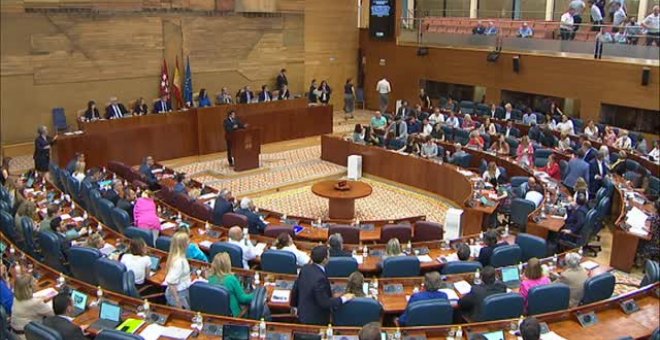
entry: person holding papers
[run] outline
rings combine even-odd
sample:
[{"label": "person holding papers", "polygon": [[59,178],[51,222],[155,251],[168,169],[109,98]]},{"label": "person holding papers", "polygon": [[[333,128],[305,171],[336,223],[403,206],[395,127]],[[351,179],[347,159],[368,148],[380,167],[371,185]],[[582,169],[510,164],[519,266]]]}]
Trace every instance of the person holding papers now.
[{"label": "person holding papers", "polygon": [[495,267],[487,266],[481,271],[482,284],[472,286],[471,291],[460,299],[458,303],[459,309],[465,314],[474,319],[476,317],[480,315],[482,302],[487,297],[494,294],[504,293],[508,290],[506,286],[502,281],[497,280]]},{"label": "person holding papers", "polygon": [[[425,274],[424,281],[424,286],[425,290],[415,293],[411,295],[408,301],[408,306],[415,302],[420,301],[428,300],[443,299],[447,300],[448,298],[446,293],[439,291],[442,286],[442,282],[440,274],[435,271]],[[404,312],[399,318],[400,325],[405,326],[407,321],[407,312]]]},{"label": "person holding papers", "polygon": [[72,323],[72,320],[66,315],[71,308],[71,295],[65,292],[61,292],[53,298],[53,310],[55,315],[45,318],[43,322],[44,325],[53,329],[61,335],[63,339],[72,340],[85,340],[88,338],[83,334],[83,330],[78,326]]},{"label": "person holding papers", "polygon": [[210,284],[223,286],[229,293],[230,305],[230,309],[233,317],[238,317],[241,313],[241,305],[249,305],[253,297],[253,294],[247,294],[243,289],[238,279],[231,271],[231,261],[229,256],[226,252],[215,254],[211,267],[210,274],[208,281]]},{"label": "person holding papers", "polygon": [[260,255],[258,249],[253,246],[252,242],[248,239],[246,239],[240,227],[234,226],[229,229],[228,234],[228,243],[233,244],[241,248],[243,257],[242,262],[244,269],[249,269],[248,262],[255,259]]}]

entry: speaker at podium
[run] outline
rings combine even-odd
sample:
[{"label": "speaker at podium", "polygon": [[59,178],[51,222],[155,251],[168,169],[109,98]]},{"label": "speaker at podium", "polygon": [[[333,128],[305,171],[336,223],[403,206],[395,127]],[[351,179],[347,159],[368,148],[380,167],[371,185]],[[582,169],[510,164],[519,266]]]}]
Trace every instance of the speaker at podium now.
[{"label": "speaker at podium", "polygon": [[359,180],[362,176],[362,156],[360,155],[349,155],[348,158],[347,166],[348,170],[348,176],[347,174],[348,179],[353,180]]}]

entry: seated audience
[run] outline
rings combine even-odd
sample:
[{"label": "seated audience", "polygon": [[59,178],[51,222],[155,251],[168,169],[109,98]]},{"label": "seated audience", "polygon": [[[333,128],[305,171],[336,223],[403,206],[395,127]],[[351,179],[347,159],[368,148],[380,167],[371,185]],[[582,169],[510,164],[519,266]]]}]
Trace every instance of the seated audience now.
[{"label": "seated audience", "polygon": [[149,113],[148,105],[147,105],[145,100],[143,97],[139,97],[136,101],[135,105],[134,105],[132,114],[135,116],[139,116],[146,115]]},{"label": "seated audience", "polygon": [[212,106],[211,100],[209,98],[206,89],[202,88],[199,93],[198,96],[198,107],[202,108],[204,107],[208,107]]},{"label": "seated audience", "polygon": [[102,249],[105,245],[105,241],[102,235],[98,233],[92,233],[86,238],[88,239],[84,242],[83,246],[94,249]]},{"label": "seated audience", "polygon": [[387,126],[387,120],[382,114],[380,111],[375,111],[374,116],[371,118],[370,123],[370,127],[377,133],[384,133],[385,130]]},{"label": "seated audience", "polygon": [[255,97],[254,93],[251,89],[250,86],[244,86],[244,87],[240,93],[241,94],[235,97],[239,98],[239,102],[244,104],[248,103],[252,103],[255,99]]},{"label": "seated audience", "polygon": [[609,146],[614,146],[617,140],[617,136],[614,130],[611,126],[606,126],[605,129],[603,140],[604,143]]},{"label": "seated audience", "polygon": [[78,162],[85,162],[85,154],[81,152],[76,152],[74,158],[69,161],[66,166],[66,170],[71,174],[75,173],[76,166]]},{"label": "seated audience", "polygon": [[562,233],[571,233],[575,235],[579,235],[581,230],[585,223],[587,214],[589,209],[587,205],[587,198],[581,194],[577,196],[575,202],[575,206],[569,210],[565,225],[561,230]]},{"label": "seated audience", "polygon": [[469,131],[475,128],[475,122],[472,120],[470,115],[469,114],[465,114],[461,128]]},{"label": "seated audience", "polygon": [[364,145],[366,145],[365,132],[365,130],[361,124],[356,124],[353,133],[351,137],[351,141],[357,144]]},{"label": "seated audience", "polygon": [[212,263],[208,280],[209,284],[222,286],[229,292],[229,306],[233,317],[239,317],[242,311],[241,306],[248,306],[252,300],[253,296],[253,293],[246,293],[240,281],[232,272],[231,261],[228,253],[223,252],[215,255]]},{"label": "seated audience", "polygon": [[126,109],[123,104],[119,103],[116,97],[111,97],[110,99],[110,103],[106,108],[106,114],[105,118],[108,119],[113,119],[122,118],[129,113]]},{"label": "seated audience", "polygon": [[120,193],[123,192],[124,188],[122,181],[118,179],[114,179],[112,183],[112,187],[109,189],[102,192],[103,198],[104,198],[110,201],[115,205],[116,205],[120,197]]},{"label": "seated audience", "polygon": [[233,212],[234,208],[233,203],[233,198],[230,191],[227,189],[221,189],[214,203],[213,210],[213,224],[222,225],[222,217],[225,213]]},{"label": "seated audience", "polygon": [[221,88],[221,92],[217,94],[216,100],[216,104],[220,105],[227,104],[232,104],[233,100],[231,95],[226,87]]},{"label": "seated audience", "polygon": [[459,128],[460,126],[460,122],[458,118],[455,115],[454,111],[453,110],[450,114],[450,115],[445,122],[446,124],[447,125],[452,128]]},{"label": "seated audience", "polygon": [[290,92],[287,85],[283,85],[279,91],[278,94],[277,99],[280,100],[286,100],[290,99]]},{"label": "seated audience", "polygon": [[580,255],[574,252],[570,252],[565,255],[565,268],[560,274],[556,281],[568,285],[570,289],[569,309],[577,306],[582,299],[583,295],[584,282],[589,278],[588,272],[580,264],[582,259]]},{"label": "seated audience", "polygon": [[372,322],[367,324],[363,326],[358,335],[358,340],[380,340],[382,339],[380,322]]},{"label": "seated audience", "polygon": [[470,259],[471,252],[470,248],[466,243],[462,242],[461,242],[456,245],[456,251],[459,261],[469,261]]},{"label": "seated audience", "polygon": [[561,173],[559,164],[556,162],[554,154],[550,154],[548,158],[548,162],[547,162],[545,167],[541,168],[540,170],[545,172],[552,178],[558,181],[561,181]]},{"label": "seated audience", "polygon": [[142,197],[138,198],[134,207],[134,215],[133,219],[135,227],[151,231],[153,234],[154,241],[158,237],[161,227],[160,219],[158,215],[156,202],[154,200],[150,191],[146,191],[142,193]]},{"label": "seated audience", "polygon": [[425,137],[430,135],[431,134],[433,130],[433,126],[428,119],[424,119],[422,123],[422,128],[421,135]]},{"label": "seated audience", "polygon": [[321,103],[326,105],[329,103],[332,90],[328,84],[326,80],[322,80],[318,89],[319,94],[318,98]]},{"label": "seated audience", "polygon": [[501,119],[503,119],[507,121],[511,121],[513,117],[513,105],[512,107],[511,103],[506,103],[504,107],[505,109],[504,117]]},{"label": "seated audience", "polygon": [[450,163],[454,164],[454,162],[458,160],[458,159],[467,155],[467,152],[466,152],[462,150],[462,146],[460,143],[456,143],[455,146],[455,151],[450,157],[449,155],[447,161]]},{"label": "seated audience", "polygon": [[129,187],[125,187],[123,191],[119,193],[119,198],[117,202],[116,207],[125,211],[126,211],[129,217],[129,220],[132,224],[134,216],[134,204],[137,199],[135,191]]},{"label": "seated audience", "polygon": [[482,124],[484,130],[484,134],[489,134],[487,135],[493,136],[497,135],[497,129],[494,123],[492,122],[490,117],[487,117],[485,120],[484,124]]},{"label": "seated audience", "polygon": [[560,132],[560,133],[564,133],[568,135],[573,135],[575,134],[574,127],[572,120],[568,119],[567,115],[562,115],[562,122],[558,123],[557,127]]},{"label": "seated audience", "polygon": [[619,136],[615,142],[614,147],[621,149],[628,150],[632,149],[632,143],[631,139],[628,135],[628,131],[624,130],[620,130],[619,132]]},{"label": "seated audience", "polygon": [[528,260],[523,276],[519,292],[524,299],[524,305],[526,310],[528,297],[530,290],[534,287],[542,285],[546,285],[551,283],[550,279],[546,276],[543,275],[542,267],[540,261],[534,257]]},{"label": "seated audience", "polygon": [[534,162],[533,160],[534,154],[534,148],[527,135],[522,136],[516,152],[517,158],[517,162],[529,167],[533,166]]},{"label": "seated audience", "polygon": [[262,85],[261,90],[258,97],[259,102],[271,102],[273,97],[272,94],[269,90],[267,85]]},{"label": "seated audience", "polygon": [[593,120],[589,120],[588,124],[587,125],[584,129],[584,133],[587,137],[588,138],[592,140],[595,140],[599,138],[599,133],[598,128],[595,124]]},{"label": "seated audience", "polygon": [[611,164],[610,169],[612,173],[615,173],[619,175],[619,176],[623,176],[627,169],[626,163],[627,157],[627,153],[623,150],[618,153],[619,157],[618,158],[615,162]]},{"label": "seated audience", "polygon": [[443,115],[438,107],[437,107],[435,108],[434,108],[433,112],[428,118],[429,122],[433,125],[435,126],[439,123],[444,123],[445,119],[445,116]]},{"label": "seated audience", "polygon": [[61,292],[55,296],[52,301],[52,308],[54,315],[46,317],[43,321],[44,325],[56,331],[63,339],[72,340],[86,340],[87,338],[80,327],[72,322],[72,318],[67,317],[72,308],[71,297],[67,292]]},{"label": "seated audience", "polygon": [[80,183],[83,181],[86,175],[85,172],[85,162],[80,161],[76,163],[76,166],[74,172],[72,173],[72,177],[78,181]]},{"label": "seated audience", "polygon": [[39,224],[39,232],[54,231],[51,227],[51,223],[53,219],[59,218],[61,212],[61,208],[59,204],[52,203],[47,206],[46,216]]},{"label": "seated audience", "polygon": [[484,248],[481,248],[478,256],[478,260],[484,267],[490,265],[490,259],[495,248],[507,244],[506,242],[502,242],[498,243],[498,233],[494,230],[489,230],[484,233],[483,241],[484,243]]},{"label": "seated audience", "polygon": [[430,135],[433,140],[443,142],[441,141],[445,141],[445,136],[444,131],[442,128],[442,123],[436,123]]},{"label": "seated audience", "polygon": [[348,257],[352,256],[351,252],[347,251],[343,249],[343,239],[342,234],[336,233],[331,235],[328,239],[329,255],[331,257]]},{"label": "seated audience", "polygon": [[[22,225],[22,217],[28,217],[33,221],[37,221],[39,217],[38,212],[36,205],[33,201],[29,200],[23,200],[19,205],[14,216],[14,226],[16,237],[17,237],[16,242],[20,244],[25,241],[24,236]],[[50,226],[48,223],[48,229]]]},{"label": "seated audience", "polygon": [[517,135],[515,131],[517,130],[513,125],[513,121],[509,119],[508,121],[507,119],[507,124],[505,128],[504,127],[504,131],[503,135],[507,138],[512,137],[517,137]]},{"label": "seated audience", "polygon": [[288,251],[295,255],[296,261],[297,266],[301,267],[305,265],[310,262],[310,257],[304,251],[298,250],[291,237],[288,233],[281,233],[277,238],[273,247],[274,249]]},{"label": "seated audience", "polygon": [[657,140],[656,139],[653,143],[653,148],[648,154],[649,157],[654,161],[658,161],[660,158],[660,152],[659,141]]},{"label": "seated audience", "polygon": [[570,137],[565,133],[562,132],[559,139],[558,148],[561,151],[567,151],[572,150],[571,141]]},{"label": "seated audience", "polygon": [[44,317],[55,316],[50,303],[50,298],[39,298],[32,296],[36,287],[36,281],[32,275],[28,274],[24,274],[17,277],[14,282],[14,297],[10,321],[10,326],[14,333],[18,333],[20,339],[25,339],[24,334],[24,327],[31,322],[41,322]]},{"label": "seated audience", "polygon": [[416,136],[417,135],[409,135],[406,144],[398,150],[397,151],[415,155],[419,155],[421,151],[421,147]]},{"label": "seated audience", "polygon": [[[437,271],[433,271],[425,274],[424,279],[424,291],[417,292],[412,294],[407,302],[408,306],[413,303],[417,301],[433,300],[438,299],[448,299],[447,295],[443,292],[438,291],[442,288],[442,280],[440,275]],[[407,322],[407,314],[404,312],[399,318],[399,323],[404,326],[405,326]]]},{"label": "seated audience", "polygon": [[122,256],[120,262],[126,266],[127,270],[133,271],[135,284],[138,288],[144,285],[146,279],[149,278],[151,269],[151,258],[146,253],[146,244],[142,238],[131,238],[129,244],[129,251]]},{"label": "seated audience", "polygon": [[170,101],[166,95],[162,95],[158,101],[154,102],[153,111],[153,113],[164,113],[171,112],[172,110],[171,102]]},{"label": "seated audience", "polygon": [[86,111],[85,111],[83,116],[85,120],[90,121],[96,120],[101,118],[100,114],[96,106],[96,102],[92,100],[88,102]]},{"label": "seated audience", "polygon": [[[641,267],[645,262],[647,260],[657,261],[660,256],[660,215],[655,214],[649,218],[650,226],[649,234],[651,235],[651,240],[641,239],[637,250],[637,254],[635,262],[638,267]],[[660,199],[656,198],[654,204],[656,211],[660,211]]]},{"label": "seated audience", "polygon": [[521,27],[519,28],[517,36],[520,38],[532,38],[534,34],[534,33],[531,27],[530,28],[527,22],[523,22]]},{"label": "seated audience", "polygon": [[257,248],[255,248],[250,240],[245,237],[248,235],[244,235],[242,230],[239,226],[234,226],[229,229],[228,234],[228,238],[227,242],[230,244],[233,244],[241,248],[242,252],[242,265],[244,269],[249,269],[248,262],[256,259],[259,254]]},{"label": "seated audience", "polygon": [[648,152],[648,146],[646,138],[642,135],[638,136],[637,145],[635,148],[636,151],[643,155],[646,155]]},{"label": "seated audience", "polygon": [[410,116],[410,117],[407,122],[407,131],[409,135],[416,134],[418,134],[422,132],[422,126],[415,116]]},{"label": "seated audience", "polygon": [[507,142],[505,137],[502,133],[501,135],[496,135],[495,139],[490,148],[490,151],[494,151],[495,152],[500,156],[509,156],[510,154],[510,146]]},{"label": "seated audience", "polygon": [[390,257],[405,256],[402,249],[400,242],[397,238],[393,238],[389,240],[388,239],[385,250],[385,254],[383,255],[383,259],[387,258],[385,257]]},{"label": "seated audience", "polygon": [[180,193],[183,194],[187,195],[187,188],[185,183],[184,182],[185,178],[185,174],[181,173],[177,173],[174,175],[174,179],[176,182],[173,188],[173,192],[176,194]]},{"label": "seated audience", "polygon": [[[187,259],[200,261],[208,263],[209,262],[208,258],[204,252],[200,249],[199,245],[193,242],[189,241],[188,246],[186,250],[186,255]],[[185,225],[178,228],[177,233],[183,233],[187,234],[190,240],[190,229]]]},{"label": "seated audience", "polygon": [[472,33],[475,35],[485,35],[486,29],[486,27],[480,19],[477,23],[477,25],[472,29]]},{"label": "seated audience", "polygon": [[427,136],[425,139],[425,143],[421,146],[421,157],[426,158],[437,158],[438,156],[438,147],[431,136]]},{"label": "seated audience", "polygon": [[551,114],[547,113],[545,118],[546,124],[545,122],[546,127],[550,129],[551,130],[557,130],[557,123]]},{"label": "seated audience", "polygon": [[363,274],[358,271],[355,271],[349,275],[346,286],[345,293],[353,294],[356,297],[365,297],[365,293],[363,287],[364,282],[364,278]]},{"label": "seated audience", "polygon": [[528,107],[523,115],[522,120],[523,120],[523,124],[528,125],[534,125],[537,123],[537,119],[535,114],[532,112],[531,108]]},{"label": "seated audience", "polygon": [[258,215],[254,212],[256,207],[251,199],[244,197],[241,201],[239,207],[235,212],[242,215],[246,216],[248,219],[248,229],[250,234],[262,234],[265,229],[267,225],[263,220],[261,216]]},{"label": "seated audience", "polygon": [[492,162],[489,162],[487,168],[482,175],[483,180],[489,183],[492,179],[493,180],[497,181],[499,178],[501,174],[499,169],[497,165],[494,161],[490,161]]},{"label": "seated audience", "polygon": [[484,144],[485,144],[483,139],[479,134],[477,130],[472,130],[474,131],[470,132],[470,137],[466,147],[479,150],[484,150]]},{"label": "seated audience", "polygon": [[486,29],[484,34],[488,36],[494,36],[498,34],[498,29],[495,25],[493,21],[489,21],[488,26]]},{"label": "seated audience", "polygon": [[482,283],[478,285],[473,285],[470,292],[462,297],[460,299],[458,303],[459,308],[464,315],[468,315],[473,319],[480,315],[481,310],[481,306],[485,298],[494,294],[505,293],[507,289],[506,285],[497,279],[496,274],[496,270],[491,266],[486,266],[481,272]]}]

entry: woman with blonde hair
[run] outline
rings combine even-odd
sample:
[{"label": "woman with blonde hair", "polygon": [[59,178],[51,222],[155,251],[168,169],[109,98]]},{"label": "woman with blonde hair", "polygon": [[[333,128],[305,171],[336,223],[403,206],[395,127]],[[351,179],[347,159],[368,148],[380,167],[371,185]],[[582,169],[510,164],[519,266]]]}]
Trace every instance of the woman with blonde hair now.
[{"label": "woman with blonde hair", "polygon": [[189,240],[187,233],[183,232],[178,232],[172,237],[166,267],[167,272],[165,280],[167,287],[165,295],[168,305],[186,309],[190,309],[189,300],[189,288],[191,284],[191,273],[190,266],[187,260],[186,256]]},{"label": "woman with blonde hair", "polygon": [[399,256],[403,255],[403,253],[400,242],[397,238],[392,238],[387,242],[386,249],[386,256]]},{"label": "woman with blonde hair", "polygon": [[577,200],[577,197],[579,193],[583,194],[587,200],[589,200],[588,187],[588,185],[586,181],[581,177],[579,177],[576,182],[575,186],[574,187],[575,192],[573,198],[575,200]]},{"label": "woman with blonde hair", "polygon": [[494,161],[492,161],[488,163],[487,170],[483,172],[482,178],[483,176],[484,181],[490,182],[492,180],[497,180],[500,176],[501,174],[499,169],[497,165]]},{"label": "woman with blonde hair", "polygon": [[85,243],[85,246],[90,248],[99,249],[103,248],[105,244],[105,242],[101,234],[97,233],[92,233],[94,234],[89,235]]},{"label": "woman with blonde hair", "polygon": [[10,328],[18,335],[19,339],[25,339],[24,328],[27,324],[33,321],[41,321],[44,317],[55,316],[51,304],[49,302],[51,298],[44,299],[38,298],[33,296],[34,290],[36,283],[32,275],[26,274],[17,277],[14,283],[14,299],[11,314]]},{"label": "woman with blonde hair", "polygon": [[238,279],[231,271],[231,261],[229,255],[223,252],[215,255],[211,265],[210,275],[208,279],[209,284],[218,285],[222,286],[229,292],[230,304],[230,309],[233,316],[236,317],[240,316],[241,312],[241,305],[249,305],[253,297],[253,294],[247,294],[243,289]]},{"label": "woman with blonde hair", "polygon": [[138,198],[134,206],[133,212],[134,216],[134,223],[137,228],[149,230],[153,233],[153,239],[158,238],[161,229],[161,225],[157,210],[157,205],[150,190],[147,190],[142,193],[142,197]]},{"label": "woman with blonde hair", "polygon": [[72,175],[73,179],[74,178],[80,183],[83,181],[86,175],[85,174],[86,163],[81,161],[75,163],[75,170]]},{"label": "woman with blonde hair", "polygon": [[521,139],[516,153],[517,155],[517,161],[528,166],[533,166],[534,162],[533,163],[534,149],[532,144],[531,144],[527,135],[524,135]]},{"label": "woman with blonde hair", "polygon": [[365,295],[363,288],[364,278],[363,274],[358,271],[355,271],[349,275],[346,287],[345,294],[352,294],[356,297],[364,297]]}]

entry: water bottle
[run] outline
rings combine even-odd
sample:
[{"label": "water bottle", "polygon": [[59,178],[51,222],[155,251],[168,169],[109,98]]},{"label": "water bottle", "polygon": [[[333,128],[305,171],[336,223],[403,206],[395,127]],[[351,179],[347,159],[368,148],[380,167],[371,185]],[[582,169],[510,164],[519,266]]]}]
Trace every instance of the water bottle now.
[{"label": "water bottle", "polygon": [[258,333],[259,335],[259,339],[266,339],[267,327],[264,318],[261,318],[259,325],[259,329]]},{"label": "water bottle", "polygon": [[88,215],[87,211],[84,211],[83,214],[83,216],[82,216],[84,220],[87,220],[88,219]]},{"label": "water bottle", "polygon": [[473,281],[475,285],[481,284],[480,271],[479,269],[476,269],[474,276],[474,280]]},{"label": "water bottle", "polygon": [[413,289],[412,293],[415,294],[419,292],[419,288],[416,284]]},{"label": "water bottle", "polygon": [[393,340],[401,340],[402,336],[401,331],[399,327],[396,327],[395,332],[393,336]]},{"label": "water bottle", "polygon": [[581,256],[583,256],[583,250],[581,246],[578,251],[578,254]]},{"label": "water bottle", "polygon": [[553,256],[552,261],[553,259],[553,265],[556,269],[558,266],[558,257],[556,253]]},{"label": "water bottle", "polygon": [[522,273],[523,269],[523,263],[521,262],[519,262],[518,267],[519,273]]},{"label": "water bottle", "polygon": [[150,304],[148,300],[146,299],[145,298],[142,307],[142,311],[144,315],[144,319],[147,319],[147,321],[150,317]]},{"label": "water bottle", "polygon": [[260,280],[259,273],[257,272],[255,272],[254,277],[254,282],[255,288],[259,286],[260,284]]},{"label": "water bottle", "polygon": [[66,280],[63,274],[60,273],[60,274],[57,280],[57,288],[61,288],[65,285],[66,281]]},{"label": "water bottle", "polygon": [[457,331],[456,329],[455,338],[458,339],[462,339],[463,333],[461,325],[460,327],[459,325]]},{"label": "water bottle", "polygon": [[407,248],[409,253],[412,253],[412,244],[410,240],[409,240],[407,244]]},{"label": "water bottle", "polygon": [[101,234],[100,233],[102,232],[103,228],[101,224],[99,223],[97,226],[97,233]]},{"label": "water bottle", "polygon": [[203,327],[203,318],[201,314],[201,312],[197,312],[193,318],[192,321],[192,327],[196,329],[201,330]]},{"label": "water bottle", "polygon": [[333,332],[332,325],[330,324],[328,324],[328,326],[326,330],[326,338],[327,340],[331,340],[333,337]]},{"label": "water bottle", "polygon": [[210,231],[211,227],[209,223],[207,221],[205,224],[205,231],[208,233]]},{"label": "water bottle", "polygon": [[355,249],[352,250],[352,255],[353,257],[357,256],[357,250]]},{"label": "water bottle", "polygon": [[363,256],[366,260],[366,257],[368,257],[368,247],[365,245],[363,248]]},{"label": "water bottle", "polygon": [[503,236],[508,236],[509,234],[509,226],[507,225],[506,227],[505,225],[504,234]]}]

